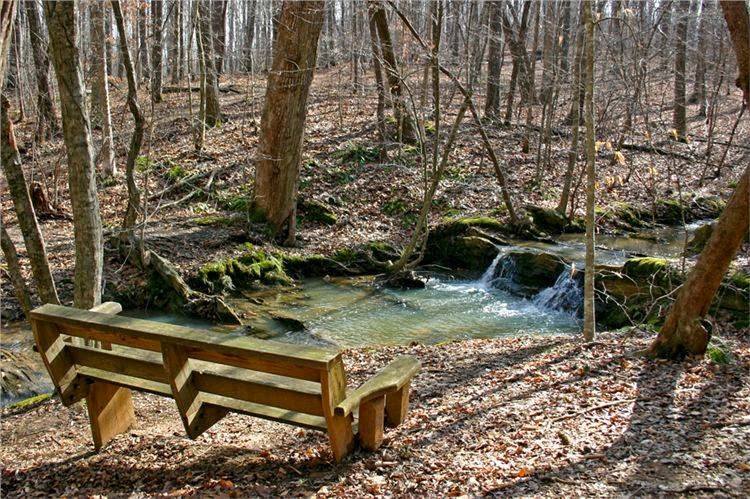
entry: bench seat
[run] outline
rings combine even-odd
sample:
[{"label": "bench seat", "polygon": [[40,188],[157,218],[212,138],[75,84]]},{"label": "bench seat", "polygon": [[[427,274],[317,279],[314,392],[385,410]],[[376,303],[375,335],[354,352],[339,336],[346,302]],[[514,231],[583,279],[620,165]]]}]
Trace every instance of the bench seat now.
[{"label": "bench seat", "polygon": [[[128,429],[135,421],[131,395],[133,390],[169,397],[175,400],[188,436],[195,439],[230,411],[328,433],[335,460],[341,460],[354,447],[356,433],[365,449],[375,449],[382,443],[384,422],[395,427],[403,421],[408,405],[410,380],[419,372],[420,362],[412,357],[400,357],[347,396],[346,377],[340,352],[334,350],[282,343],[194,329],[114,315],[121,311],[119,304],[108,302],[88,311],[49,304],[35,309],[30,316],[37,346],[63,403],[69,405],[81,399],[86,399],[95,447],[100,448],[116,435]],[[102,342],[101,348],[89,345],[82,339]]]}]

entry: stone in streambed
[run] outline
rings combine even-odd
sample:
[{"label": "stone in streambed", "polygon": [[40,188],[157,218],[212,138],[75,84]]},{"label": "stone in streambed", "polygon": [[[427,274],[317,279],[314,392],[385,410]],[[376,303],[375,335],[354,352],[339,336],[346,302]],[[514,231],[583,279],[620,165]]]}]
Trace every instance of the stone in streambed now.
[{"label": "stone in streambed", "polygon": [[408,290],[413,289],[425,289],[426,279],[418,275],[412,270],[407,270],[405,271],[401,271],[386,278],[382,283],[384,287],[392,289]]}]

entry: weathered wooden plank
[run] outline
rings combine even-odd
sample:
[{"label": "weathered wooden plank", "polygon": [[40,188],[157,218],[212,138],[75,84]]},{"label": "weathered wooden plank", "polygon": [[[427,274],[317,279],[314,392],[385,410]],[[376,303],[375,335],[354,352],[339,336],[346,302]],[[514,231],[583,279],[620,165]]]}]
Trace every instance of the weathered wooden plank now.
[{"label": "weathered wooden plank", "polygon": [[355,445],[352,425],[353,419],[352,414],[340,415],[335,414],[334,409],[340,402],[346,398],[346,378],[342,361],[339,359],[329,370],[324,373],[321,382],[321,386],[323,394],[323,409],[332,451],[336,462],[342,461]]},{"label": "weathered wooden plank", "polygon": [[193,372],[195,387],[200,391],[260,404],[319,416],[323,415],[321,393],[319,388],[316,392],[304,391],[256,382],[246,381],[231,377],[209,372]]},{"label": "weathered wooden plank", "polygon": [[117,435],[126,431],[136,422],[130,390],[110,383],[97,381],[91,385],[86,399],[91,428],[95,449],[99,450]]},{"label": "weathered wooden plank", "polygon": [[123,352],[113,352],[85,346],[72,346],[68,346],[72,360],[75,364],[104,370],[112,372],[167,384],[168,380],[160,356],[158,362],[142,359]]},{"label": "weathered wooden plank", "polygon": [[201,396],[204,403],[224,408],[231,411],[265,419],[284,423],[314,430],[326,432],[327,427],[325,418],[277,408],[208,393],[202,393]]},{"label": "weathered wooden plank", "polygon": [[383,440],[384,426],[385,397],[381,396],[362,403],[359,410],[359,430],[360,442],[365,449],[372,450],[379,448]]},{"label": "weathered wooden plank", "polygon": [[410,356],[402,356],[392,362],[372,378],[369,379],[358,388],[350,393],[344,400],[335,407],[336,414],[342,416],[348,415],[362,402],[394,392],[398,391],[405,385],[419,372],[421,365],[419,361],[415,358]]},{"label": "weathered wooden plank", "polygon": [[194,383],[194,378],[189,358],[183,347],[162,343],[162,352],[165,370],[168,376],[172,393],[178,407],[186,432],[191,439],[196,438],[226,415],[227,410],[216,406],[211,406],[204,404]]},{"label": "weathered wooden plank", "polygon": [[327,369],[329,365],[339,357],[339,352],[328,349],[282,343],[192,329],[174,325],[114,315],[104,314],[51,304],[46,304],[31,312],[32,318],[53,322],[59,325],[85,329],[93,329],[103,332],[136,336],[150,341],[171,343],[191,348],[203,349],[235,355],[247,354],[271,362],[281,362],[319,369]]},{"label": "weathered wooden plank", "polygon": [[134,389],[138,391],[169,397],[172,397],[171,387],[167,384],[130,376],[114,373],[105,370],[83,366],[77,366],[78,374],[91,384],[97,381],[100,381],[123,387]]}]

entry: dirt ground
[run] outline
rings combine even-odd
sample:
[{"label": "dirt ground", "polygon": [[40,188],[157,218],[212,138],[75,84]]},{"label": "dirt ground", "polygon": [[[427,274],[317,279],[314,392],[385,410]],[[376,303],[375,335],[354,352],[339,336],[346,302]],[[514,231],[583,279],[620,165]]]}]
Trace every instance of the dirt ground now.
[{"label": "dirt ground", "polygon": [[750,492],[750,349],[747,335],[723,340],[732,353],[732,362],[725,365],[706,360],[670,363],[645,360],[636,354],[648,343],[648,334],[634,330],[628,333],[605,333],[589,346],[569,336],[475,340],[433,346],[415,345],[349,351],[345,352],[350,389],[402,352],[421,359],[424,368],[414,381],[410,411],[404,425],[387,431],[384,446],[374,454],[358,450],[341,464],[333,464],[325,435],[239,415],[230,415],[194,442],[186,438],[173,401],[149,395],[135,395],[137,427],[118,437],[100,453],[94,453],[84,406],[65,408],[55,399],[20,414],[4,411],[1,424],[2,493],[5,497],[62,496],[128,496],[189,495],[353,497],[391,495],[438,496],[486,495],[509,496],[694,496],[747,497]]}]

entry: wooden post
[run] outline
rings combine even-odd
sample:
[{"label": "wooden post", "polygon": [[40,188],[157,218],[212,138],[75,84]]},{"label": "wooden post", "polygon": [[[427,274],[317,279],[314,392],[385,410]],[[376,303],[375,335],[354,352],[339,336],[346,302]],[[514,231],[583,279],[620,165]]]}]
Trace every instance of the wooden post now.
[{"label": "wooden post", "polygon": [[64,405],[69,406],[85,397],[88,386],[82,384],[62,337],[56,325],[52,323],[38,320],[32,318],[31,323],[37,347],[54,385],[59,394]]},{"label": "wooden post", "polygon": [[346,377],[342,360],[339,356],[328,371],[323,372],[321,381],[323,404],[323,410],[326,421],[331,446],[335,461],[339,462],[354,448],[354,438],[352,428],[353,415],[339,416],[334,415],[334,409],[346,396]]},{"label": "wooden post", "polygon": [[196,438],[226,415],[228,411],[222,408],[205,404],[200,399],[199,392],[195,386],[188,356],[185,349],[174,345],[162,343],[162,351],[164,367],[169,379],[173,395],[178,407],[186,432],[191,440]]},{"label": "wooden post", "polygon": [[86,398],[90,423],[95,449],[99,450],[116,436],[130,429],[135,422],[135,416],[130,389],[103,382],[95,382],[90,386],[89,393]]},{"label": "wooden post", "polygon": [[405,418],[408,407],[409,398],[410,382],[407,382],[402,388],[395,392],[391,393],[386,396],[386,405],[385,410],[388,426],[395,427],[401,424]]},{"label": "wooden post", "polygon": [[364,448],[370,450],[376,450],[381,444],[383,440],[385,399],[385,395],[362,403],[360,404],[359,413],[359,434],[361,443]]}]

